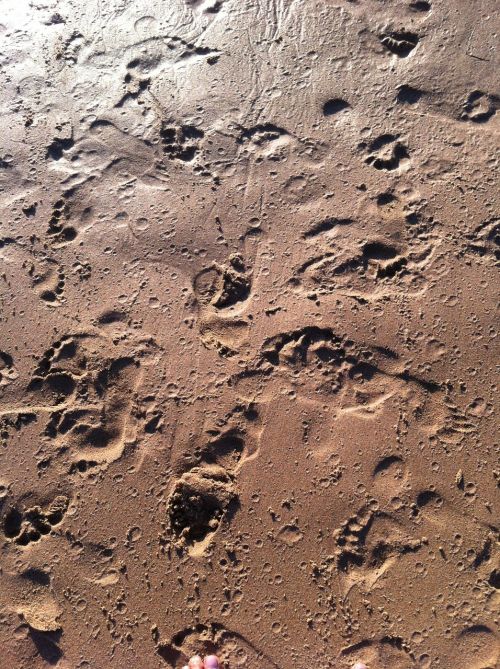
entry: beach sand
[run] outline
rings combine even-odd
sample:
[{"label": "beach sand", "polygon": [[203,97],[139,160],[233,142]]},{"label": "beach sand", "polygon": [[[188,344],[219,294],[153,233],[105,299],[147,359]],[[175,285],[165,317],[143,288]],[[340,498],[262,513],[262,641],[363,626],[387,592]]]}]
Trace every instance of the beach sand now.
[{"label": "beach sand", "polygon": [[500,121],[498,79],[498,13],[494,0],[142,0],[1,1],[0,287],[0,669],[180,669],[192,653],[218,653],[225,669],[350,669],[359,660],[372,669],[494,669],[499,666],[499,452],[495,429],[499,241],[498,168]]}]

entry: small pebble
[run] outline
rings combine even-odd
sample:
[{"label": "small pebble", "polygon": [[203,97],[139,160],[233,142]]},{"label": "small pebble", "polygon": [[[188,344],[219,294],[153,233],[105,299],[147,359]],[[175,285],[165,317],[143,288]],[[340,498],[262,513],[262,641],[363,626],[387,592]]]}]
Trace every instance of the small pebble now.
[{"label": "small pebble", "polygon": [[188,665],[189,669],[203,669],[204,664],[203,663],[203,659],[198,655],[194,655],[196,656],[191,657],[188,663]]},{"label": "small pebble", "polygon": [[205,669],[219,669],[219,660],[217,656],[215,655],[209,655],[205,657],[204,663]]},{"label": "small pebble", "polygon": [[368,669],[367,665],[362,662],[357,662],[353,665],[352,669]]}]

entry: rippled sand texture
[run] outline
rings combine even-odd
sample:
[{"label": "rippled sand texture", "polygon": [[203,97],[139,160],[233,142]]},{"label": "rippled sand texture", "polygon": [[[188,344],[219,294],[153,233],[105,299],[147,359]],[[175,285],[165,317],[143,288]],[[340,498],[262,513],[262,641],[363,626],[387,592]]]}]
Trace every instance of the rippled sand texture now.
[{"label": "rippled sand texture", "polygon": [[0,424],[0,669],[179,669],[192,651],[219,652],[227,669],[345,669],[362,660],[372,669],[494,669],[499,666],[499,453],[495,435],[498,276],[500,227],[497,205],[500,110],[497,44],[500,27],[495,0],[46,0],[2,0],[0,65],[2,129],[0,164],[1,235]]}]

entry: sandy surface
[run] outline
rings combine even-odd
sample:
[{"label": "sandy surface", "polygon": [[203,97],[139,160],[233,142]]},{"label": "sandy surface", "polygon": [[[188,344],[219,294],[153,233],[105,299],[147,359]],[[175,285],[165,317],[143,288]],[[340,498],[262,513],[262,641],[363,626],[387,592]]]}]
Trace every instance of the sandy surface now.
[{"label": "sandy surface", "polygon": [[372,669],[493,669],[499,665],[499,461],[495,430],[499,217],[495,214],[500,120],[498,82],[498,7],[493,0],[154,0],[2,1],[0,62],[2,131],[0,163],[1,240],[0,425],[0,669],[156,669],[181,667],[190,652],[219,650],[227,669],[344,669],[361,659]]}]

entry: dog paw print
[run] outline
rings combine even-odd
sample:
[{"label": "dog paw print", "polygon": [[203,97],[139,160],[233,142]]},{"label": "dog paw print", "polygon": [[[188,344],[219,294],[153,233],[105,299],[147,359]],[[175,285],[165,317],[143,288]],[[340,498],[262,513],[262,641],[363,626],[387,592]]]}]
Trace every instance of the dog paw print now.
[{"label": "dog paw print", "polygon": [[50,243],[54,248],[59,248],[74,240],[77,236],[77,232],[75,228],[67,223],[70,216],[69,206],[64,198],[60,198],[55,202],[49,222],[47,231],[47,235]]},{"label": "dog paw print", "polygon": [[422,548],[423,541],[411,538],[395,520],[385,513],[371,511],[365,508],[360,510],[356,515],[345,521],[335,533],[337,565],[340,571],[347,572],[356,568],[377,569],[393,558],[398,558],[405,554],[418,551]]},{"label": "dog paw print", "polygon": [[66,513],[69,503],[68,497],[61,495],[54,498],[54,500],[44,507],[37,505],[21,510],[16,507],[12,507],[7,513],[4,518],[3,527],[4,534],[6,538],[20,546],[27,546],[33,542],[38,542],[44,535],[48,535],[54,527],[61,523]]},{"label": "dog paw print", "polygon": [[460,116],[460,120],[468,121],[479,124],[488,122],[496,113],[500,105],[500,97],[477,90],[471,92],[463,106],[463,110]]},{"label": "dog paw print", "polygon": [[375,139],[367,146],[363,144],[360,148],[366,148],[368,155],[365,159],[366,164],[371,166],[378,170],[393,171],[403,166],[408,162],[410,155],[407,147],[399,140],[399,136],[387,133],[379,136]]},{"label": "dog paw print", "polygon": [[0,351],[0,386],[8,385],[17,379],[19,375],[14,365],[13,359],[11,355],[4,351]]},{"label": "dog paw print", "polygon": [[192,162],[200,151],[200,142],[204,136],[204,132],[193,125],[182,125],[178,126],[166,124],[163,124],[160,133],[161,141],[164,154],[168,159],[179,160],[185,162]]},{"label": "dog paw print", "polygon": [[53,259],[45,257],[46,258],[37,258],[31,265],[28,271],[32,282],[33,288],[40,298],[49,306],[57,306],[61,301],[64,295],[65,281],[66,283],[65,273],[62,267]]}]

